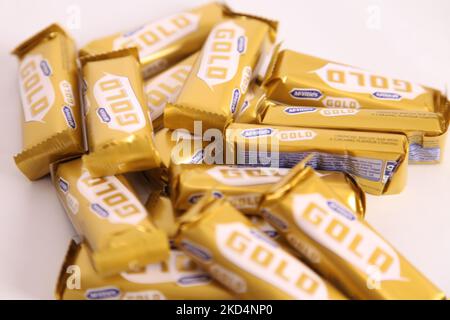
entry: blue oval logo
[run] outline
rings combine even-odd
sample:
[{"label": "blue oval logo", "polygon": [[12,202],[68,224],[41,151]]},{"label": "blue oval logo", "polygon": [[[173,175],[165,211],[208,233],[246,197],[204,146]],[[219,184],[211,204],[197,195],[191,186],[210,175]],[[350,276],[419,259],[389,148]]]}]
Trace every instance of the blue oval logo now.
[{"label": "blue oval logo", "polygon": [[207,274],[198,274],[196,275],[192,275],[181,277],[177,282],[178,284],[186,286],[189,285],[194,285],[198,284],[207,283],[211,281],[211,277]]},{"label": "blue oval logo", "polygon": [[238,89],[234,89],[232,94],[231,111],[234,114],[236,111],[237,107],[240,97],[240,90]]},{"label": "blue oval logo", "polygon": [[109,212],[106,210],[100,205],[96,203],[95,203],[91,205],[92,210],[98,214],[101,217],[105,218],[109,216]]},{"label": "blue oval logo", "polygon": [[188,198],[188,202],[192,204],[196,204],[199,200],[204,194],[195,194],[193,195]]},{"label": "blue oval logo", "polygon": [[198,258],[204,261],[210,261],[212,257],[209,253],[204,250],[201,249],[196,246],[185,240],[183,240],[181,244],[182,249],[183,248]]},{"label": "blue oval logo", "polygon": [[320,99],[322,96],[322,94],[320,90],[314,89],[294,89],[290,91],[290,95],[294,98],[297,99],[316,100]]},{"label": "blue oval logo", "polygon": [[400,94],[388,92],[375,92],[374,91],[373,96],[379,99],[390,100],[399,100],[403,97]]},{"label": "blue oval logo", "polygon": [[352,221],[356,219],[353,213],[349,211],[349,210],[338,203],[330,200],[331,201],[327,201],[327,204],[330,209],[344,217],[349,220]]},{"label": "blue oval logo", "polygon": [[120,290],[116,288],[112,287],[110,288],[104,288],[100,289],[88,290],[86,297],[89,299],[94,300],[109,299],[118,297],[120,294]]},{"label": "blue oval logo", "polygon": [[237,48],[238,52],[242,54],[244,51],[245,53],[246,47],[246,37],[244,36],[240,36],[237,41]]},{"label": "blue oval logo", "polygon": [[64,106],[62,110],[66,120],[67,124],[73,129],[77,128],[76,127],[76,123],[71,110],[70,107],[66,106]]},{"label": "blue oval logo", "polygon": [[40,67],[42,71],[45,76],[49,76],[53,73],[52,72],[51,68],[47,60],[42,60],[40,63]]},{"label": "blue oval logo", "polygon": [[61,190],[65,193],[68,192],[69,188],[69,183],[62,178],[60,177],[58,181],[59,186]]},{"label": "blue oval logo", "polygon": [[[204,193],[199,193],[192,195],[188,198],[188,202],[192,204],[196,204],[204,195]],[[223,198],[223,194],[221,192],[217,191],[212,191],[212,194],[214,198],[219,199]]]},{"label": "blue oval logo", "polygon": [[272,134],[273,133],[273,129],[269,128],[260,128],[256,129],[250,129],[244,130],[241,134],[243,137],[248,138],[263,136],[267,136]]},{"label": "blue oval logo", "polygon": [[98,108],[97,111],[97,113],[100,118],[103,122],[108,123],[111,121],[111,118],[105,108]]},{"label": "blue oval logo", "polygon": [[298,114],[314,112],[316,111],[316,108],[312,107],[288,107],[284,109],[284,112],[288,114]]}]

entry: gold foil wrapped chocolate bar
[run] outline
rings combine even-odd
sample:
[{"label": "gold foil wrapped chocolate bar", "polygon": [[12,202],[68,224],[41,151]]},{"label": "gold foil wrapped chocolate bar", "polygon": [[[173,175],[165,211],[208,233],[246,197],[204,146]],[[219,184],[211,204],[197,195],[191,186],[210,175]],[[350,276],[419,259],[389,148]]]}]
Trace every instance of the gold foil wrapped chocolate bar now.
[{"label": "gold foil wrapped chocolate bar", "polygon": [[147,104],[154,129],[157,130],[163,127],[163,112],[167,102],[173,102],[178,95],[191,70],[194,63],[199,53],[195,53],[175,65],[169,69],[148,80],[144,84],[144,89],[147,99]]},{"label": "gold foil wrapped chocolate bar", "polygon": [[91,55],[132,47],[137,47],[139,51],[139,55],[142,68],[142,74],[146,79],[173,65],[196,51],[200,50],[211,29],[217,23],[223,19],[224,11],[230,10],[221,4],[215,2],[183,12],[181,12],[159,19],[128,32],[122,33],[117,33],[107,37],[92,41],[80,50],[80,56]]},{"label": "gold foil wrapped chocolate bar", "polygon": [[122,176],[107,176],[100,178],[93,178],[82,164],[80,158],[69,161],[52,165],[52,178],[59,197],[65,209],[67,214],[78,234],[84,238],[88,247],[93,265],[99,275],[105,276],[116,274],[123,271],[135,270],[149,263],[163,261],[168,257],[169,251],[168,239],[164,232],[155,228],[150,219],[145,208],[139,201],[134,190],[126,179]]},{"label": "gold foil wrapped chocolate bar", "polygon": [[280,52],[272,70],[269,70],[265,83],[268,98],[275,101],[293,105],[338,108],[356,108],[381,110],[387,109],[425,111],[434,112],[442,112],[442,92],[408,81],[384,76],[347,65],[341,64],[288,50]]},{"label": "gold foil wrapped chocolate bar", "polygon": [[[236,208],[242,212],[248,214],[259,214],[259,205],[263,194],[275,183],[288,173],[290,169],[263,167],[242,167],[219,165],[185,165],[172,165],[170,171],[170,181],[171,195],[174,205],[177,210],[187,210],[201,198],[206,193],[211,190],[216,197],[220,198],[225,197]],[[356,211],[361,218],[364,217],[365,203],[365,199],[364,194],[357,184],[348,176],[344,173],[339,172],[321,173],[321,177],[329,183],[340,193],[341,199],[351,209]]]},{"label": "gold foil wrapped chocolate bar", "polygon": [[177,247],[181,249],[204,269],[214,278],[230,290],[238,299],[316,299],[325,300],[346,299],[343,295],[326,281],[254,226],[247,218],[224,199],[217,199],[210,193],[203,198],[180,218],[180,230],[176,240]]},{"label": "gold foil wrapped chocolate bar", "polygon": [[201,121],[203,131],[212,128],[223,130],[226,124],[232,120],[238,108],[241,104],[250,84],[254,77],[254,73],[260,59],[266,58],[274,44],[277,31],[277,23],[272,21],[252,16],[230,13],[228,19],[216,25],[210,34],[187,80],[175,102],[167,104],[164,113],[164,126],[171,129],[185,128],[194,134],[194,121]]},{"label": "gold foil wrapped chocolate bar", "polygon": [[278,125],[302,127],[368,131],[402,133],[407,136],[409,143],[409,163],[415,164],[419,163],[428,164],[441,162],[443,154],[446,134],[448,129],[450,112],[447,111],[443,113],[437,112],[409,110],[381,110],[369,109],[335,108],[281,105],[266,100],[261,108],[265,110],[259,115],[260,123],[270,125]]},{"label": "gold foil wrapped chocolate bar", "polygon": [[75,41],[58,25],[52,24],[17,47],[13,52],[19,58],[19,84],[23,113],[23,151],[14,157],[15,162],[19,169],[31,180],[39,179],[49,173],[49,166],[52,162],[83,153],[85,149],[82,136],[81,112],[78,94],[76,55]]},{"label": "gold foil wrapped chocolate bar", "polygon": [[84,243],[77,244],[72,240],[61,269],[55,291],[55,295],[58,300],[168,300],[197,300],[201,299],[222,300],[234,299],[232,295],[224,288],[216,282],[204,271],[199,268],[192,260],[179,250],[172,249],[168,258],[161,262],[145,266],[142,270],[134,272],[123,272],[115,276],[103,277],[97,273],[90,262],[88,246]]},{"label": "gold foil wrapped chocolate bar", "polygon": [[261,206],[261,213],[266,220],[273,225],[310,265],[313,268],[332,281],[350,297],[360,299],[444,299],[445,295],[416,269],[397,251],[378,234],[367,222],[356,218],[355,214],[347,209],[330,187],[314,173],[313,169],[306,167],[301,163],[272,188],[265,196]]},{"label": "gold foil wrapped chocolate bar", "polygon": [[86,122],[89,153],[83,156],[83,162],[92,176],[97,177],[119,174],[134,171],[140,171],[160,167],[160,158],[154,146],[152,124],[149,118],[147,110],[141,75],[139,71],[139,59],[137,55],[137,50],[133,48],[93,56],[89,56],[81,58],[84,79],[85,91],[84,95],[85,101]]},{"label": "gold foil wrapped chocolate bar", "polygon": [[345,172],[353,176],[364,191],[375,195],[399,193],[405,185],[406,181],[408,158],[408,142],[406,136],[397,134],[321,129],[244,124],[233,123],[226,129],[227,153],[227,162],[241,165],[266,166],[289,168],[301,161],[308,155],[314,152],[314,156],[308,164],[320,170]]}]

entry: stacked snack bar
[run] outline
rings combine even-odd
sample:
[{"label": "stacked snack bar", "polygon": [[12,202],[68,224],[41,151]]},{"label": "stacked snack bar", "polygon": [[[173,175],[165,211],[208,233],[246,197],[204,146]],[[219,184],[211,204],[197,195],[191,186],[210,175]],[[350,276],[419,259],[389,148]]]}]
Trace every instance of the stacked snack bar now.
[{"label": "stacked snack bar", "polygon": [[365,221],[365,192],[378,195],[400,193],[405,184],[408,163],[440,163],[450,116],[449,104],[442,92],[407,81],[386,77],[348,66],[281,49],[276,41],[278,23],[255,15],[238,13],[218,2],[206,5],[158,19],[130,32],[119,33],[92,41],[77,53],[73,39],[60,26],[53,24],[20,45],[14,52],[19,58],[20,93],[24,112],[23,122],[24,150],[14,157],[18,168],[32,181],[50,174],[56,191],[78,236],[70,245],[57,280],[56,298],[64,299],[443,299],[445,294],[417,270]]}]

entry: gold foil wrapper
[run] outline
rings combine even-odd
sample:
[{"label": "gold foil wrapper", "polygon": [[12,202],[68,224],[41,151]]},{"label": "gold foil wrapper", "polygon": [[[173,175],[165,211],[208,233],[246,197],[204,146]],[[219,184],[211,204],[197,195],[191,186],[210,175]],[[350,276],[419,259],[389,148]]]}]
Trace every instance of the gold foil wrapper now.
[{"label": "gold foil wrapper", "polygon": [[250,88],[246,95],[242,104],[240,107],[238,112],[235,118],[235,122],[240,123],[258,123],[259,115],[262,110],[265,106],[264,102],[266,98],[265,90],[260,86],[253,84]]},{"label": "gold foil wrapper", "polygon": [[213,26],[223,19],[224,12],[230,10],[221,4],[213,2],[193,9],[177,13],[161,18],[128,32],[122,33],[118,33],[90,42],[79,51],[81,56],[98,54],[111,51],[134,47],[138,47],[142,73],[145,78],[149,78],[164,70],[185,58],[189,55],[201,49],[204,42]]},{"label": "gold foil wrapper", "polygon": [[397,251],[388,243],[365,221],[356,218],[354,212],[348,210],[330,186],[316,175],[313,170],[302,163],[297,166],[265,195],[261,208],[262,216],[277,229],[310,266],[332,282],[350,297],[360,299],[443,299],[445,295],[417,270]]},{"label": "gold foil wrapper", "polygon": [[242,102],[250,84],[255,77],[254,73],[260,59],[265,59],[274,45],[277,29],[277,23],[272,21],[252,16],[236,14],[230,14],[230,18],[221,22],[214,27],[204,45],[184,86],[175,102],[167,104],[164,113],[164,126],[172,129],[185,128],[194,134],[194,121],[201,121],[202,130],[213,128],[223,130],[228,122],[232,120]]},{"label": "gold foil wrapper", "polygon": [[141,171],[160,167],[160,158],[153,143],[153,129],[147,110],[141,75],[139,71],[139,62],[136,49],[124,49],[124,50],[93,56],[83,57],[81,60],[85,87],[84,91],[87,133],[89,153],[83,156],[83,163],[89,171],[91,175],[95,177],[113,175],[135,171]]},{"label": "gold foil wrapper", "polygon": [[76,57],[76,50],[74,41],[58,24],[52,24],[17,47],[13,52],[19,58],[19,84],[23,114],[23,151],[14,157],[15,162],[19,169],[31,180],[39,179],[49,173],[49,166],[52,162],[84,153],[85,147],[83,142],[80,103],[78,93]]},{"label": "gold foil wrapper", "polygon": [[233,123],[226,129],[227,155],[227,163],[236,163],[241,165],[264,166],[271,166],[287,168],[292,167],[310,154],[315,154],[308,164],[319,170],[334,171],[341,171],[350,174],[364,191],[375,195],[399,193],[404,188],[406,181],[408,158],[408,142],[406,136],[399,134],[364,132],[339,130],[321,129],[244,124]]},{"label": "gold foil wrapper", "polygon": [[169,249],[167,236],[153,225],[145,207],[140,202],[135,191],[124,176],[107,176],[100,178],[93,178],[87,169],[83,167],[81,159],[73,160],[52,165],[52,177],[55,188],[68,216],[77,232],[86,242],[94,268],[102,276],[113,275],[123,271],[131,271],[144,266],[149,263],[163,261],[168,257]]},{"label": "gold foil wrapper", "polygon": [[144,82],[144,89],[147,99],[147,104],[154,129],[159,131],[163,126],[163,112],[167,102],[173,102],[178,95],[187,78],[198,55],[196,52],[167,70]]},{"label": "gold foil wrapper", "polygon": [[225,286],[237,297],[243,299],[346,299],[343,295],[326,281],[254,226],[247,218],[224,199],[214,199],[213,195],[209,194],[180,218],[180,231],[176,239],[176,245],[195,261],[214,278]]},{"label": "gold foil wrapper", "polygon": [[405,110],[394,110],[386,109],[382,110],[370,109],[338,108],[291,106],[278,104],[270,101],[262,102],[264,112],[260,113],[259,122],[263,124],[272,125],[294,126],[299,127],[336,129],[381,132],[401,133],[407,136],[409,143],[409,164],[428,164],[439,163],[442,159],[449,120],[449,112],[444,113],[427,111]]},{"label": "gold foil wrapper", "polygon": [[202,299],[219,300],[233,299],[232,295],[211,278],[207,273],[199,268],[193,261],[180,251],[175,249],[171,250],[169,257],[160,263],[150,264],[138,271],[132,272],[123,272],[117,275],[109,277],[102,277],[94,269],[89,259],[89,250],[86,244],[77,244],[72,241],[61,269],[55,291],[55,295],[58,300],[177,300],[198,300]]},{"label": "gold foil wrapper", "polygon": [[[170,169],[170,192],[174,206],[178,210],[187,210],[193,205],[199,201],[202,196],[212,190],[215,197],[220,198],[224,197],[237,209],[246,214],[258,214],[260,201],[264,193],[268,191],[273,184],[277,182],[288,173],[291,169],[256,167],[242,167],[219,165],[195,165],[184,164],[180,165],[172,165]],[[340,172],[322,173],[320,176],[333,186],[340,195],[342,200],[351,209],[356,211],[361,218],[364,218],[365,206],[365,199],[364,194],[357,184],[346,174]]]},{"label": "gold foil wrapper", "polygon": [[388,77],[350,66],[287,50],[283,50],[279,55],[272,69],[268,71],[265,83],[268,98],[275,101],[295,105],[334,108],[356,108],[381,110],[386,109],[439,112],[443,106],[441,98],[442,94],[437,90],[433,89],[405,80]]}]

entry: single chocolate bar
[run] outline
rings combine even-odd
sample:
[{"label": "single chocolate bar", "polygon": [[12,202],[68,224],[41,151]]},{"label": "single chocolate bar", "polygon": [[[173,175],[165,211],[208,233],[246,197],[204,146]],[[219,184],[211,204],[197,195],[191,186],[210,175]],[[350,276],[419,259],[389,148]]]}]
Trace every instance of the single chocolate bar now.
[{"label": "single chocolate bar", "polygon": [[292,105],[334,108],[371,109],[380,110],[387,109],[441,112],[448,108],[442,98],[442,93],[437,90],[408,81],[384,76],[354,67],[318,58],[289,50],[283,50],[279,54],[271,70],[267,73],[265,83],[268,99]]},{"label": "single chocolate bar", "polygon": [[199,268],[192,260],[179,250],[172,249],[168,258],[159,263],[150,264],[138,271],[132,272],[123,272],[115,276],[103,277],[97,273],[90,262],[88,246],[84,243],[78,244],[72,241],[70,245],[63,264],[60,271],[55,291],[55,295],[58,300],[167,300],[198,300],[202,299],[219,300],[226,300],[233,299],[232,295],[224,288],[210,277],[207,273]]},{"label": "single chocolate bar", "polygon": [[80,50],[81,56],[98,54],[111,51],[134,47],[138,47],[142,73],[145,79],[151,77],[164,70],[185,58],[189,55],[201,49],[206,38],[214,25],[222,20],[225,12],[230,11],[225,5],[213,2],[196,8],[167,16],[130,31],[122,33],[117,33],[91,42]]},{"label": "single chocolate bar", "polygon": [[308,263],[314,269],[334,284],[350,297],[360,299],[411,299],[415,300],[430,299],[445,299],[444,293],[435,286],[374,230],[366,221],[356,218],[355,213],[349,210],[329,185],[315,174],[312,168],[304,167],[304,163],[300,163],[287,175],[267,192],[261,205],[261,213],[266,220],[274,226]]},{"label": "single chocolate bar", "polygon": [[86,56],[81,59],[85,87],[84,91],[87,133],[89,153],[83,156],[83,163],[93,177],[99,177],[135,171],[141,171],[160,167],[160,158],[153,143],[153,129],[147,110],[141,75],[139,71],[139,59],[137,55],[137,50],[133,48],[92,56]]},{"label": "single chocolate bar", "polygon": [[241,104],[251,82],[257,76],[255,70],[260,59],[266,59],[274,44],[277,31],[277,23],[269,20],[247,15],[230,13],[229,18],[218,24],[214,27],[204,45],[184,86],[175,102],[168,103],[164,111],[164,126],[171,129],[185,128],[194,134],[194,121],[201,121],[203,131],[213,128],[223,130],[228,122],[232,121],[237,109]]},{"label": "single chocolate bar", "polygon": [[75,44],[72,38],[57,24],[52,24],[17,47],[13,52],[19,58],[19,83],[20,93],[23,110],[23,151],[14,157],[15,162],[19,169],[31,180],[36,180],[48,174],[50,163],[84,153],[85,149],[82,132],[81,111],[78,93],[78,81]]},{"label": "single chocolate bar", "polygon": [[208,272],[211,276],[221,283],[240,299],[334,299],[345,299],[345,297],[330,284],[258,229],[247,218],[224,199],[216,199],[211,192],[180,218],[180,230],[176,240],[176,245]]},{"label": "single chocolate bar", "polygon": [[157,229],[152,223],[147,211],[137,198],[136,193],[124,176],[107,176],[100,178],[93,178],[82,164],[81,158],[73,160],[52,164],[52,180],[67,214],[78,234],[85,239],[93,265],[99,275],[106,276],[116,274],[123,271],[135,270],[148,264],[165,260],[169,253],[168,239],[164,232]]},{"label": "single chocolate bar", "polygon": [[290,168],[294,166],[312,152],[315,156],[307,163],[316,169],[330,171],[341,171],[352,175],[364,191],[375,195],[399,193],[405,187],[408,161],[408,142],[406,136],[399,134],[350,131],[340,130],[303,128],[245,124],[232,123],[226,130],[227,152],[227,163],[251,166],[265,166]]},{"label": "single chocolate bar", "polygon": [[[214,195],[218,198],[226,197],[229,202],[236,208],[242,212],[248,214],[258,214],[260,201],[262,196],[273,184],[277,182],[289,172],[289,169],[260,167],[243,167],[215,165],[195,165],[184,164],[180,165],[172,165],[170,169],[170,192],[173,204],[177,210],[186,210],[196,203],[206,193],[212,190]],[[355,182],[349,176],[344,173],[338,172],[321,173],[321,177],[331,184],[341,196],[342,201],[346,203],[351,210],[356,210],[361,218],[364,217],[365,203],[364,194]]]}]

